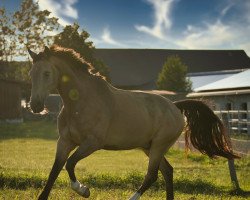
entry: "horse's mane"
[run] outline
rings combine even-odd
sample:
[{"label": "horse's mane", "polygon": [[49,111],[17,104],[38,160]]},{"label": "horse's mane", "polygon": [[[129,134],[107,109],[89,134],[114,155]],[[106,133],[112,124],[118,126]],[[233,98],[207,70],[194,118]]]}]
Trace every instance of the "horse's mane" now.
[{"label": "horse's mane", "polygon": [[94,69],[92,65],[84,60],[79,53],[78,53],[72,49],[68,48],[66,48],[56,45],[54,45],[50,47],[50,54],[54,56],[59,57],[63,59],[69,63],[71,64],[71,66],[81,70],[87,73],[88,71],[90,74],[91,70],[93,70]]},{"label": "horse's mane", "polygon": [[68,48],[66,48],[56,45],[54,45],[50,47],[50,55],[54,56],[59,57],[69,63],[72,68],[72,69],[76,69],[88,74],[93,75],[104,79],[106,78],[102,76],[98,73],[100,72],[94,73],[95,69],[93,66],[82,58],[81,55],[72,49]]}]

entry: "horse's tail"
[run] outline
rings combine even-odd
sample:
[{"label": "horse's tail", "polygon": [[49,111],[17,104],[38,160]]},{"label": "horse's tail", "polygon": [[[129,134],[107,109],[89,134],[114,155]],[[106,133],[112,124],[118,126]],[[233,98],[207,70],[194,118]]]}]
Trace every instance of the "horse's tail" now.
[{"label": "horse's tail", "polygon": [[225,128],[222,122],[218,117],[203,101],[197,100],[184,100],[180,101],[173,102],[181,111],[186,117],[187,124],[187,128],[185,130],[185,134],[186,148],[188,148],[190,144],[190,140],[192,145],[202,153],[207,155],[212,158],[217,156],[221,156],[229,159],[238,158],[240,157],[232,152],[230,141],[226,135]]}]

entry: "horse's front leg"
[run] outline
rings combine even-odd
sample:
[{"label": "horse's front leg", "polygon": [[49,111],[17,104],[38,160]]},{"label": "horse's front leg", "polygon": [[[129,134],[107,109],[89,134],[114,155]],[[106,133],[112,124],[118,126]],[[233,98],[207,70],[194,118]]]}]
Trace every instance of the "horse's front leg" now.
[{"label": "horse's front leg", "polygon": [[85,141],[81,144],[79,146],[76,150],[68,159],[66,165],[66,169],[68,172],[71,182],[71,188],[80,195],[86,198],[87,198],[91,195],[90,194],[89,188],[81,184],[76,178],[74,171],[75,165],[76,167],[77,162],[93,153],[95,151],[100,149],[100,145],[99,145],[97,140],[94,137],[90,136],[91,137],[87,137]]},{"label": "horse's front leg", "polygon": [[67,159],[69,154],[75,147],[73,144],[60,138],[59,139],[57,142],[57,148],[55,160],[47,182],[46,185],[43,190],[38,199],[41,200],[47,200],[52,187],[55,181],[63,167]]}]

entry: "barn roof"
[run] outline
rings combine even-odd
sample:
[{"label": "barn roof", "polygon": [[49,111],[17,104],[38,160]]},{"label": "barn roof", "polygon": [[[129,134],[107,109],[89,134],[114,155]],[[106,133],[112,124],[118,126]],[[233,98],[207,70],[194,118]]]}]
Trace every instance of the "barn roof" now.
[{"label": "barn roof", "polygon": [[250,88],[250,69],[237,74],[231,76],[223,79],[206,85],[195,89],[197,90],[195,91],[208,91],[223,90],[240,89],[246,88]]},{"label": "barn roof", "polygon": [[195,73],[191,73],[187,74],[187,75],[192,82],[192,87],[195,92],[196,90],[196,89],[206,85],[231,76],[241,72],[245,70],[246,69],[241,69],[239,70],[226,70],[211,72]]},{"label": "barn roof", "polygon": [[215,91],[206,91],[189,93],[187,96],[187,97],[192,98],[202,97],[209,96],[219,96],[236,95],[242,95],[246,94],[249,95],[250,93],[250,89],[234,89],[236,90],[231,90]]},{"label": "barn roof", "polygon": [[181,59],[188,67],[188,73],[204,72],[225,70],[242,69],[250,68],[250,59],[243,50],[177,50],[155,49],[95,49],[95,57],[102,60],[110,69],[110,74],[112,83],[117,86],[133,86],[140,85],[145,87],[141,89],[152,89],[155,85],[155,81],[167,57],[173,55],[178,55]]}]

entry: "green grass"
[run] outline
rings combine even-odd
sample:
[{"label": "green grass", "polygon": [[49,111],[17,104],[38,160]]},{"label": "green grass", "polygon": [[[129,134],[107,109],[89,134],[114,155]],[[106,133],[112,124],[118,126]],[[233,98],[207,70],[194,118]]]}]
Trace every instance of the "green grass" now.
[{"label": "green grass", "polygon": [[244,140],[250,140],[250,135],[246,133],[234,133],[230,134],[230,137],[235,139]]},{"label": "green grass", "polygon": [[[0,199],[36,199],[43,187],[46,181],[54,160],[56,139],[57,138],[56,125],[49,122],[41,121],[39,122],[28,122],[18,125],[0,125]],[[172,149],[166,155],[166,156],[174,168],[174,186],[176,199],[184,200],[189,199],[206,200],[237,199],[250,199],[249,190],[250,192],[250,158],[246,157],[235,161],[239,183],[244,192],[237,196],[229,195],[232,188],[226,159],[222,159],[212,160],[198,153],[189,153],[187,156],[183,151]],[[128,199],[136,190],[140,185],[146,172],[148,159],[140,150],[133,150],[131,151],[100,151],[96,152],[87,158],[79,162],[76,168],[76,173],[79,180],[90,187],[91,193],[90,199],[111,200]],[[50,199],[81,199],[78,195],[71,190],[69,186],[69,178],[64,168],[56,182],[50,195]],[[142,196],[142,200],[150,199],[155,200],[165,199],[165,184],[160,174],[158,181]]]}]

